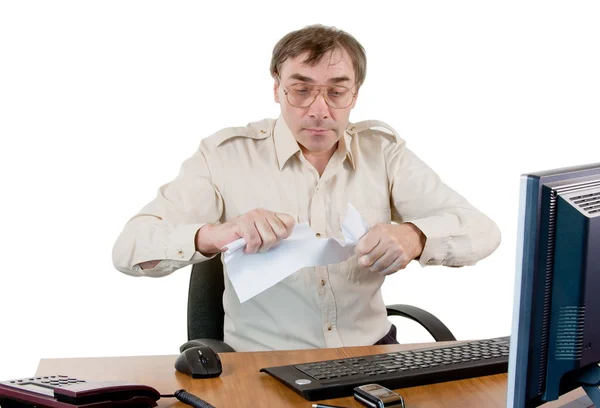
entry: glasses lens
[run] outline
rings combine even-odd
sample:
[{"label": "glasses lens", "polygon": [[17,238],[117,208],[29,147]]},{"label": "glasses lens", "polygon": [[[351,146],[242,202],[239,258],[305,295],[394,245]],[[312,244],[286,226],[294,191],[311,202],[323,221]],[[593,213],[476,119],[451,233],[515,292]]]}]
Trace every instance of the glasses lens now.
[{"label": "glasses lens", "polygon": [[306,107],[310,105],[315,98],[317,91],[313,86],[301,84],[296,84],[289,88],[287,95],[288,101],[291,105],[298,107]]},{"label": "glasses lens", "polygon": [[[289,88],[287,95],[288,101],[292,106],[301,107],[307,107],[313,103],[317,96],[321,87],[305,84],[295,84]],[[329,106],[333,108],[346,108],[351,104],[353,97],[352,92],[348,88],[341,86],[329,86],[323,91],[325,92],[324,97]]]},{"label": "glasses lens", "polygon": [[343,108],[347,107],[351,104],[352,98],[352,93],[348,88],[340,86],[333,86],[327,88],[326,99],[330,106],[334,108]]}]

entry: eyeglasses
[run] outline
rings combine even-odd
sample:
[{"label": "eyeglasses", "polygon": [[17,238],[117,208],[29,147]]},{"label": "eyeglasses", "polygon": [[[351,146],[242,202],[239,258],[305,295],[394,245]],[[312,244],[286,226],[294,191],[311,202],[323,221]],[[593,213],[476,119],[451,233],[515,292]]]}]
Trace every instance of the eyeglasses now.
[{"label": "eyeglasses", "polygon": [[302,83],[295,84],[287,89],[283,86],[281,79],[279,78],[280,83],[284,91],[287,100],[290,105],[295,107],[304,108],[309,107],[316,99],[319,93],[321,93],[321,89],[325,89],[325,92],[323,93],[324,99],[328,106],[335,109],[343,109],[349,107],[357,95],[348,88],[343,86],[333,85],[318,85]]}]

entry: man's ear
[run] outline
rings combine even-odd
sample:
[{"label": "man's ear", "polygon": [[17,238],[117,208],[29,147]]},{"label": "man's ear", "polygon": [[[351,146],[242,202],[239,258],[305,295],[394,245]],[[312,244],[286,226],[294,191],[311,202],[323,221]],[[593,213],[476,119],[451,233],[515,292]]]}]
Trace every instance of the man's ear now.
[{"label": "man's ear", "polygon": [[280,79],[276,78],[274,80],[274,85],[273,89],[274,95],[274,99],[276,103],[280,103],[278,89],[279,91],[279,80]]}]

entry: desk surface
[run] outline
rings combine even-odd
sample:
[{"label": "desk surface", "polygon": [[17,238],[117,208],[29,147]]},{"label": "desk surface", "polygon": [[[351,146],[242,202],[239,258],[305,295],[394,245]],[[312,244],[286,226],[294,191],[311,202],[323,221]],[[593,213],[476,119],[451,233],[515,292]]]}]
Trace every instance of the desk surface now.
[{"label": "desk surface", "polygon": [[[154,387],[162,394],[170,394],[182,388],[202,398],[218,408],[237,407],[311,407],[312,402],[307,401],[265,373],[259,373],[259,369],[265,367],[358,356],[410,349],[426,345],[392,345],[328,349],[260,352],[220,353],[224,371],[221,376],[213,379],[193,379],[174,370],[175,356],[44,359],[40,361],[36,375],[64,374],[92,381],[120,380],[144,384]],[[506,407],[506,374],[464,380],[407,388],[398,391],[404,397],[407,408],[482,408]],[[364,408],[351,397],[319,401],[320,402],[349,407]],[[183,407],[188,406],[171,398],[159,400],[159,407]],[[574,400],[584,394],[582,390],[577,390],[560,398],[562,402]],[[543,406],[549,408],[559,405],[551,403]]]}]

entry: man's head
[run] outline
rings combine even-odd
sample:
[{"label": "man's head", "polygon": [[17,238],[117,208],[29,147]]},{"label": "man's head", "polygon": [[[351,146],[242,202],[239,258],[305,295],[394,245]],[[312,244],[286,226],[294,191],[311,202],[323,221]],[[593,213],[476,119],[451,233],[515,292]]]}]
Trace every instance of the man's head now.
[{"label": "man's head", "polygon": [[355,105],[359,87],[363,84],[366,74],[366,56],[363,47],[350,35],[340,30],[319,25],[313,25],[287,34],[274,47],[270,70],[275,81],[274,88],[275,101],[280,104],[282,116],[298,142],[305,150],[315,153],[330,151],[341,137],[348,124],[350,112]]}]

